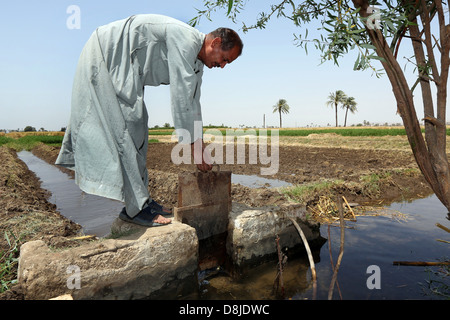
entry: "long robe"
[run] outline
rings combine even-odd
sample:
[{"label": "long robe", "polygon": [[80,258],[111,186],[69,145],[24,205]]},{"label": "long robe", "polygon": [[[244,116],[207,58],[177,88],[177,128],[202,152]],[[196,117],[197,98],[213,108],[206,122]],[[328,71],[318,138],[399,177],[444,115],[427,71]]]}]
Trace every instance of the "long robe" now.
[{"label": "long robe", "polygon": [[179,141],[183,143],[192,143],[196,134],[194,130],[194,121],[201,121],[200,92],[204,64],[197,58],[205,38],[205,34],[175,19],[159,15],[135,15],[98,28],[91,36],[81,53],[74,78],[70,119],[56,164],[75,170],[75,181],[84,192],[118,200],[124,202],[129,216],[134,218],[150,198],[148,190],[148,174],[146,166],[146,158],[148,147],[148,116],[144,101],[144,86],[156,86],[170,84],[171,108],[175,128],[187,130],[191,137],[190,141]]}]

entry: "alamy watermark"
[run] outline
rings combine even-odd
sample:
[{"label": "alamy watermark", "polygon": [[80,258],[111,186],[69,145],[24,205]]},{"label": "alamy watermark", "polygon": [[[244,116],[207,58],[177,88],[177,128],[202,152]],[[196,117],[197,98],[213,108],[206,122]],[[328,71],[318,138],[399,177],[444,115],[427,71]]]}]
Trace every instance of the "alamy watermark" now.
[{"label": "alamy watermark", "polygon": [[375,265],[371,265],[367,267],[366,273],[371,275],[367,278],[366,284],[367,288],[371,290],[376,289],[381,289],[381,271],[379,266]]},{"label": "alamy watermark", "polygon": [[79,6],[75,5],[71,5],[67,7],[66,12],[69,15],[66,20],[66,25],[68,29],[80,29],[81,27],[81,11]]},{"label": "alamy watermark", "polygon": [[[192,157],[195,165],[201,163],[202,158],[193,156],[191,148],[190,141],[197,141],[201,139],[208,144],[203,151],[204,158],[211,159],[212,164],[244,164],[261,165],[260,170],[260,175],[272,175],[277,173],[279,169],[279,134],[278,130],[270,130],[270,138],[268,135],[268,130],[262,129],[226,129],[225,134],[221,131],[217,129],[208,129],[202,134],[202,122],[197,120],[194,124],[194,140],[190,139],[192,134],[187,130],[183,129],[174,130],[171,140],[180,142],[172,149],[171,156],[173,164],[192,164]],[[200,144],[194,144],[194,155],[197,155],[202,152]],[[248,154],[246,149],[248,145]]]},{"label": "alamy watermark", "polygon": [[81,289],[81,270],[79,266],[75,265],[69,265],[66,269],[66,273],[70,275],[67,279],[66,284],[67,288],[71,290],[76,289]]},{"label": "alamy watermark", "polygon": [[367,22],[366,22],[368,29],[380,29],[381,27],[380,23],[381,19],[381,17],[380,8],[373,6],[371,6],[367,8],[367,13],[372,14],[367,18]]}]

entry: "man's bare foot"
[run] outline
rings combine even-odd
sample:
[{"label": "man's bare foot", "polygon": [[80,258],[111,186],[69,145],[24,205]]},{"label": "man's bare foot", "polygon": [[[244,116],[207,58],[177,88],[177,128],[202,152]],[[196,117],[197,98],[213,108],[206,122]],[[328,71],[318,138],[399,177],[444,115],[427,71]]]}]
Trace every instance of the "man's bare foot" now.
[{"label": "man's bare foot", "polygon": [[157,213],[149,207],[147,207],[142,210],[136,216],[132,217],[128,216],[125,207],[119,215],[119,218],[127,222],[128,222],[148,227],[164,226],[170,224],[172,221]]},{"label": "man's bare foot", "polygon": [[161,215],[159,215],[154,218],[156,219],[153,219],[153,222],[163,224],[169,224],[171,223],[171,219],[166,218]]}]

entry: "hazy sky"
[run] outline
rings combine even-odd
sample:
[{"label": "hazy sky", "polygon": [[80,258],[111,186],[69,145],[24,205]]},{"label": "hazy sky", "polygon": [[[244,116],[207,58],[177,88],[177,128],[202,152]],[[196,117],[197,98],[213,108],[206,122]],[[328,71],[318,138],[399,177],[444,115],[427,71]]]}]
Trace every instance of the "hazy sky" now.
[{"label": "hazy sky", "polygon": [[[396,123],[402,121],[396,113],[396,105],[387,75],[379,79],[369,71],[352,71],[355,55],[351,55],[341,61],[340,68],[330,62],[320,65],[320,54],[310,46],[307,55],[305,50],[294,45],[294,33],[304,33],[299,28],[295,28],[288,20],[274,19],[265,30],[252,30],[243,35],[240,24],[234,24],[221,11],[212,16],[212,23],[204,17],[197,28],[205,34],[219,26],[234,28],[241,36],[244,43],[243,55],[223,69],[209,69],[205,67],[201,99],[204,124],[239,126],[262,126],[264,114],[268,125],[279,126],[278,114],[272,114],[272,106],[281,98],[286,99],[291,108],[289,115],[283,115],[283,127],[307,126],[312,124],[321,126],[334,125],[334,111],[325,104],[329,93],[339,89],[357,100],[358,113],[348,115],[348,125],[361,123],[365,120],[375,123]],[[203,1],[193,0],[171,0],[159,1],[147,0],[107,1],[103,0],[77,1],[73,0],[33,1],[4,1],[0,13],[0,36],[2,43],[0,54],[1,85],[0,90],[0,129],[21,129],[29,125],[38,129],[57,130],[67,125],[69,118],[72,82],[79,55],[84,45],[96,27],[139,13],[154,13],[167,15],[186,22],[196,15],[196,8],[202,8]],[[170,108],[169,86],[155,87],[146,87],[145,99],[149,113],[149,126],[173,124]],[[250,2],[240,18],[249,24],[255,20],[260,10],[268,8],[271,1],[259,0]],[[66,24],[73,12],[67,9],[74,4],[80,9],[80,29],[70,29]],[[343,125],[344,111],[339,110],[339,123]],[[421,105],[417,114],[422,117]]]}]

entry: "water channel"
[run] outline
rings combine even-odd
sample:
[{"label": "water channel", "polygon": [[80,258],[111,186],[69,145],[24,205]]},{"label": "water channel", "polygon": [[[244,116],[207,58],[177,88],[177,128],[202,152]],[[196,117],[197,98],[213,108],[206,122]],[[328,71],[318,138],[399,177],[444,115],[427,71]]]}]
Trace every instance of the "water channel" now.
[{"label": "water channel", "polygon": [[[398,299],[445,299],[438,294],[430,294],[428,282],[432,280],[432,285],[449,297],[450,276],[443,277],[440,267],[405,266],[393,265],[393,261],[424,261],[433,262],[450,259],[450,244],[436,240],[450,241],[450,234],[437,227],[436,222],[450,228],[450,222],[447,218],[447,210],[434,195],[409,202],[398,202],[387,207],[388,210],[401,212],[404,219],[399,220],[388,216],[368,216],[358,217],[356,222],[348,223],[345,232],[344,252],[336,284],[333,291],[333,299],[389,300]],[[42,181],[42,188],[49,190],[52,194],[50,201],[55,204],[63,215],[83,226],[85,234],[94,234],[101,236],[108,234],[111,223],[123,207],[122,203],[86,194],[82,192],[67,175],[29,152],[23,151],[17,154]],[[285,298],[296,299],[312,299],[323,300],[327,299],[330,283],[333,275],[329,250],[330,244],[333,263],[335,264],[339,253],[340,229],[337,225],[321,225],[321,235],[328,240],[314,255],[317,274],[317,290],[313,290],[307,256],[288,259],[283,275],[284,281]],[[201,276],[201,299],[275,299],[272,292],[276,271],[276,261],[257,267],[239,280],[231,279],[224,271]],[[240,183],[244,179],[251,184],[272,184],[271,181],[255,182],[250,177],[238,177],[232,183]],[[284,182],[276,181],[274,186]]]}]

